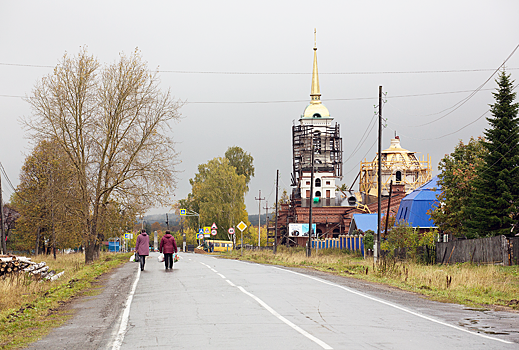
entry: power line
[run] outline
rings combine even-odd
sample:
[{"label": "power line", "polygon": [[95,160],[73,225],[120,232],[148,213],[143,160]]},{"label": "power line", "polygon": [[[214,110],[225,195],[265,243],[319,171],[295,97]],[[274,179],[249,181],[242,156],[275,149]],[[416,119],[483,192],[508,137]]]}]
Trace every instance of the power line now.
[{"label": "power line", "polygon": [[457,103],[452,107],[453,109],[449,112],[440,117],[426,123],[421,124],[412,126],[409,127],[419,127],[428,125],[433,123],[446,117],[451,114],[462,106],[467,102],[481,90],[493,77],[506,63],[514,54],[519,47],[519,43],[510,54],[497,69],[495,69],[491,75],[477,88],[466,97]]},{"label": "power line", "polygon": [[[370,147],[363,157],[362,156],[361,160],[365,158],[370,151],[371,153],[372,148],[374,147],[378,140],[377,137],[374,142]],[[348,174],[352,171],[356,169],[355,168],[359,165],[356,165],[356,166],[352,168],[352,169],[347,172],[343,174],[343,176]]]},{"label": "power line", "polygon": [[0,169],[4,176],[8,184],[13,191],[16,192],[16,190],[8,176],[1,162],[0,163]]},{"label": "power line", "polygon": [[[492,71],[495,69],[489,68],[487,69],[468,69],[446,70],[429,70],[407,71],[366,71],[352,72],[354,71],[346,72],[320,72],[319,75],[366,75],[389,74],[425,74],[448,73],[464,73],[479,72]],[[249,72],[227,71],[209,71],[175,70],[165,70],[157,69],[156,72],[161,73],[190,74],[202,74],[225,75],[311,75],[311,72]],[[8,63],[0,62],[0,66],[30,67],[35,68],[55,68],[55,66],[30,64]],[[517,70],[518,68],[510,68],[510,70]]]},{"label": "power line", "polygon": [[[460,128],[455,131],[448,133],[438,137],[432,138],[417,138],[399,133],[403,136],[413,139],[422,141],[431,140],[435,140],[443,138],[454,134],[464,129],[473,124],[485,116],[490,110],[491,109],[488,109],[481,115],[479,117]],[[512,91],[518,88],[519,84],[518,84],[512,88]],[[391,130],[396,131],[396,130],[390,127],[389,127]]]},{"label": "power line", "polygon": [[[282,103],[305,103],[309,101],[306,99],[304,100],[282,100],[248,101],[186,101],[186,104],[259,104]],[[421,97],[428,96],[449,94],[453,94],[471,92],[475,90],[461,90],[459,91],[452,91],[440,92],[417,94],[398,95],[392,96],[387,96],[386,99],[388,100],[396,98]],[[339,101],[347,101],[368,100],[372,100],[376,98],[372,96],[370,97],[342,98],[323,98],[322,102]],[[16,95],[12,95],[0,94],[0,97],[22,98],[26,98],[26,96]],[[492,87],[488,89],[483,89],[480,91],[494,90]]]}]

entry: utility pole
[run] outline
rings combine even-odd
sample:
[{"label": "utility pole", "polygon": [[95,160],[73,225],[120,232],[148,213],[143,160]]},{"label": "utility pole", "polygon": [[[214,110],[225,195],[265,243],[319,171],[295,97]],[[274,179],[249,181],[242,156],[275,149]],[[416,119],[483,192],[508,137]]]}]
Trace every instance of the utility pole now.
[{"label": "utility pole", "polygon": [[385,229],[384,234],[384,238],[387,238],[389,221],[390,209],[391,205],[392,189],[392,181],[391,179],[390,184],[389,195],[387,211],[386,216]]},{"label": "utility pole", "polygon": [[254,199],[259,201],[259,206],[258,223],[258,247],[260,247],[261,243],[260,239],[261,237],[260,233],[261,225],[261,201],[264,200],[265,200],[265,198],[261,198],[261,190],[259,190],[259,198],[256,198]]},{"label": "utility pole", "polygon": [[267,241],[266,246],[268,246],[268,238],[269,232],[268,227],[269,223],[268,210],[269,209],[268,206],[268,201],[265,201],[265,205],[266,205],[263,209],[267,210],[266,211],[266,224],[267,234],[266,232],[267,237]]},{"label": "utility pole", "polygon": [[382,128],[382,86],[379,86],[379,119],[378,142],[378,177],[377,181],[378,193],[377,192],[378,198],[377,223],[377,232],[374,241],[374,262],[377,263],[380,258],[380,245],[381,211],[381,186],[382,188],[381,179],[381,150]]},{"label": "utility pole", "polygon": [[0,247],[2,248],[2,252],[5,256],[7,253],[6,244],[6,240],[4,228],[4,224],[5,220],[4,215],[4,210],[2,194],[1,175],[0,176],[0,209],[1,213],[0,217],[1,223],[1,228],[0,233],[1,231],[1,235],[0,240],[1,238]]},{"label": "utility pole", "polygon": [[169,230],[169,220],[168,213],[166,213],[166,220],[167,230]]},{"label": "utility pole", "polygon": [[277,248],[277,244],[278,224],[278,188],[279,174],[279,170],[277,170],[276,181],[276,198],[275,207],[276,211],[275,216],[275,232],[273,249],[273,253],[276,254]]},{"label": "utility pole", "polygon": [[312,222],[312,208],[313,196],[314,174],[314,155],[313,134],[312,136],[311,157],[311,185],[310,191],[309,218],[309,229],[308,233],[307,250],[307,257],[311,257],[311,237],[313,229]]}]

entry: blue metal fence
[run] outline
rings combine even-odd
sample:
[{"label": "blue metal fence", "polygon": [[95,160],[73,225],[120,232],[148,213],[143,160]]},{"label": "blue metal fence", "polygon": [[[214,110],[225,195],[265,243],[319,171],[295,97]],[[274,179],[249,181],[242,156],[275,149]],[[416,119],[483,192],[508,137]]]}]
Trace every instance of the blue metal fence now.
[{"label": "blue metal fence", "polygon": [[363,236],[355,236],[345,235],[338,238],[328,238],[321,240],[312,240],[312,249],[347,249],[353,251],[360,251],[364,257],[364,247]]}]

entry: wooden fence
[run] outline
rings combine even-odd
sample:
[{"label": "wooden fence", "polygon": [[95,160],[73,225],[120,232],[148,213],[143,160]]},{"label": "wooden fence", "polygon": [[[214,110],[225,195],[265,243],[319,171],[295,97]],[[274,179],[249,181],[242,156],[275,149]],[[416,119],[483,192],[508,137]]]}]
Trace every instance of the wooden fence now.
[{"label": "wooden fence", "polygon": [[506,266],[514,264],[518,264],[519,258],[519,237],[508,238],[505,236],[490,237],[477,239],[463,240],[455,240],[448,242],[440,242],[436,243],[436,262],[441,264],[470,262],[473,263],[496,264],[502,264]]}]

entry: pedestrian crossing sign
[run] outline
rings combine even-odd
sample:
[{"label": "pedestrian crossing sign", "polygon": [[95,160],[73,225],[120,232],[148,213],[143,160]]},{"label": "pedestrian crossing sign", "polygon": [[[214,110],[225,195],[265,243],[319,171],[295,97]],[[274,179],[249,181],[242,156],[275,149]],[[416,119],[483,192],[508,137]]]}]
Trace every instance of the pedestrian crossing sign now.
[{"label": "pedestrian crossing sign", "polygon": [[180,215],[186,215],[186,209],[180,209]]}]

